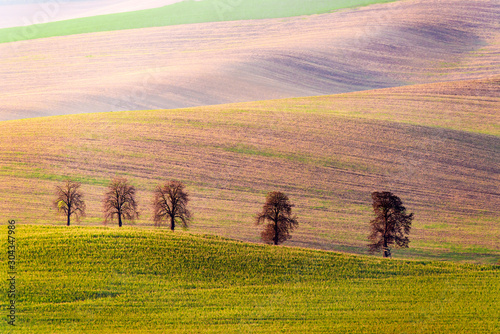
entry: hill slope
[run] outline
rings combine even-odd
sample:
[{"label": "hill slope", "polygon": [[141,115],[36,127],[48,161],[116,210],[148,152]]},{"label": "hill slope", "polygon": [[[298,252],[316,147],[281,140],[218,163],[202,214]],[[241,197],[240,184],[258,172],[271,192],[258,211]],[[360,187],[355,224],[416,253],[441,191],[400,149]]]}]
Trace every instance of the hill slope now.
[{"label": "hill slope", "polygon": [[500,74],[498,54],[500,45],[500,8],[490,1],[448,0],[444,1],[413,0],[371,6],[328,14],[296,18],[223,22],[87,34],[4,44],[0,44],[0,99],[2,103],[0,120],[75,113],[143,109],[174,108],[291,97],[331,94],[430,82],[483,78]]},{"label": "hill slope", "polygon": [[[210,0],[187,0],[161,7],[128,12],[103,15],[53,22],[49,17],[48,22],[27,27],[17,27],[0,30],[0,43],[11,42],[40,38],[106,31],[122,30],[198,23],[257,19],[278,18],[326,13],[340,9],[361,6],[376,3],[392,2],[397,0],[310,0],[306,2],[295,0],[234,0],[230,1]],[[52,11],[48,10],[49,16],[55,16],[51,15]]]},{"label": "hill slope", "polygon": [[[500,267],[450,264],[446,263],[385,260],[325,252],[248,244],[214,237],[124,228],[90,228],[18,225],[16,234],[19,260],[17,274],[17,320],[15,333],[201,333],[267,333],[280,331],[290,333],[398,333],[403,327],[407,333],[494,333],[499,327],[497,296],[500,286]],[[1,333],[10,333],[9,325],[3,320],[0,326]]]},{"label": "hill slope", "polygon": [[51,205],[55,184],[68,177],[80,180],[86,194],[88,216],[81,224],[102,224],[101,200],[110,179],[116,175],[126,176],[137,186],[142,218],[138,225],[151,226],[151,191],[159,182],[172,178],[185,181],[192,200],[190,205],[196,217],[191,231],[216,234],[252,241],[259,241],[259,229],[253,225],[253,216],[262,207],[266,192],[280,190],[289,194],[302,224],[288,245],[366,253],[367,224],[372,217],[370,192],[390,190],[396,193],[416,216],[409,250],[395,252],[395,256],[464,260],[494,263],[500,255],[498,240],[500,236],[500,196],[498,189],[500,171],[499,80],[487,80],[417,86],[329,96],[280,100],[185,109],[89,114],[0,122],[0,211],[4,219],[13,218],[26,223],[64,223],[64,219],[55,215]]},{"label": "hill slope", "polygon": [[[87,17],[135,11],[147,9],[163,7],[184,0],[145,0],[138,2],[131,0],[81,0],[65,1],[60,3],[40,2],[36,0],[26,0],[21,2],[18,1],[0,2],[0,29],[13,27],[26,26],[27,23],[32,24],[42,24],[40,21],[47,21],[52,22]],[[42,20],[41,11],[44,11],[48,16],[46,20]],[[0,32],[0,36],[5,37],[4,33]]]}]

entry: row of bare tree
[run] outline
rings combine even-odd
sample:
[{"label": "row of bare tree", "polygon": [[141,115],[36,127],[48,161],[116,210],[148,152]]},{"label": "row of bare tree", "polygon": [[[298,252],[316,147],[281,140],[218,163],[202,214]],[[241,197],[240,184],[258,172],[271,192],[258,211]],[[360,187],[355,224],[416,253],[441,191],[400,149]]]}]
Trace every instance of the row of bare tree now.
[{"label": "row of bare tree", "polygon": [[[293,206],[286,195],[280,192],[272,192],[268,195],[262,211],[256,217],[256,224],[270,222],[263,227],[262,238],[265,242],[277,245],[291,238],[290,232],[298,226],[298,221],[291,211]],[[152,209],[155,225],[159,226],[165,221],[169,221],[171,230],[175,230],[176,222],[180,223],[183,227],[187,227],[192,217],[191,213],[187,208],[189,197],[185,189],[184,184],[178,181],[170,181],[156,187],[153,193]],[[138,206],[135,197],[136,191],[135,187],[129,184],[126,178],[115,178],[110,183],[103,199],[103,210],[105,222],[116,219],[120,228],[123,224],[123,220],[133,220],[139,217]],[[69,226],[73,216],[77,221],[85,215],[86,206],[84,201],[80,183],[68,180],[62,185],[56,187],[56,198],[53,206],[67,217],[67,226]]]},{"label": "row of bare tree", "polygon": [[[383,251],[384,257],[391,257],[391,245],[407,249],[409,242],[409,236],[413,214],[407,214],[401,200],[390,192],[374,192],[372,195],[375,218],[370,222],[371,232],[368,238],[371,242],[368,246],[371,253]],[[256,215],[256,225],[264,224],[264,228],[261,234],[262,240],[267,243],[277,245],[291,238],[291,233],[299,224],[296,216],[292,214],[293,204],[290,203],[288,196],[281,192],[269,192],[261,212]],[[180,223],[183,227],[187,227],[192,217],[191,213],[187,208],[189,197],[182,182],[173,180],[157,186],[154,190],[152,204],[154,225],[160,226],[165,221],[169,221],[171,230],[175,230],[176,223]],[[120,228],[123,224],[123,220],[133,220],[139,217],[138,205],[135,199],[136,189],[124,178],[115,178],[110,183],[103,199],[103,210],[105,222],[116,219]],[[56,199],[54,203],[55,208],[66,216],[68,227],[72,216],[78,220],[85,215],[86,206],[84,201],[80,183],[68,180],[62,185],[56,187]]]},{"label": "row of bare tree", "polygon": [[[155,223],[159,226],[163,221],[170,220],[170,229],[174,230],[176,221],[179,221],[183,226],[187,227],[188,223],[191,219],[191,212],[187,210],[188,196],[184,189],[184,185],[178,181],[169,181],[162,185],[158,185],[155,189],[153,195],[153,215]],[[130,185],[127,179],[123,178],[115,178],[110,183],[103,199],[103,210],[105,222],[111,221],[117,218],[120,228],[123,224],[123,220],[133,220],[139,218],[138,205],[135,198],[136,190],[134,186]],[[55,208],[66,216],[68,227],[72,216],[78,221],[81,217],[85,216],[86,205],[83,199],[83,194],[80,188],[81,183],[67,180],[64,185],[56,187],[56,199],[54,203]]]}]

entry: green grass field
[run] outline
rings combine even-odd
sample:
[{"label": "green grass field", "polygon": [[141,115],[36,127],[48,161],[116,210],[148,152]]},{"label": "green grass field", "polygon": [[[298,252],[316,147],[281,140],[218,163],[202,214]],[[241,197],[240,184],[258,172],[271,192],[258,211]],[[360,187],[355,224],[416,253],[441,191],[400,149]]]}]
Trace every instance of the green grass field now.
[{"label": "green grass field", "polygon": [[[208,235],[197,235],[163,230],[130,228],[34,226],[18,224],[16,231],[18,267],[16,276],[17,324],[15,331],[4,321],[0,322],[0,333],[277,333],[494,333],[500,330],[498,295],[500,288],[500,267],[437,262],[392,260],[305,249],[250,244]],[[6,299],[2,298],[2,310],[6,305]],[[5,224],[1,230],[7,235]]]},{"label": "green grass field", "polygon": [[50,22],[24,27],[0,29],[0,43],[11,42],[41,38],[96,32],[143,28],[196,23],[258,19],[279,18],[326,13],[344,8],[357,7],[377,3],[392,2],[396,0],[326,0],[305,2],[296,0],[254,0],[250,1],[236,0],[205,0],[201,1],[184,1],[160,8],[98,16],[61,21]]}]

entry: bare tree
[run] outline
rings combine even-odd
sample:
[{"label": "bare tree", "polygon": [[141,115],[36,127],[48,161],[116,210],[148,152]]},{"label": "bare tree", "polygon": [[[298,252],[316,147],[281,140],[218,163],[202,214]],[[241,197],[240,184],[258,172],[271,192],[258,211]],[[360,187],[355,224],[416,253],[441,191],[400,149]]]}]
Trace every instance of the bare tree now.
[{"label": "bare tree", "polygon": [[295,228],[298,227],[298,222],[296,217],[292,215],[292,208],[293,206],[286,195],[281,192],[269,192],[266,198],[266,203],[264,204],[263,209],[256,217],[256,224],[258,225],[267,221],[269,223],[265,225],[263,232],[261,234],[262,240],[267,243],[277,245],[291,238],[290,232]]},{"label": "bare tree", "polygon": [[137,210],[137,203],[135,200],[135,188],[129,184],[127,179],[123,178],[114,178],[109,186],[103,201],[103,209],[105,217],[105,221],[113,220],[115,216],[118,217],[118,223],[121,228],[122,225],[122,219],[133,220],[138,218],[139,214]]},{"label": "bare tree", "polygon": [[81,185],[80,183],[67,180],[64,185],[56,187],[56,199],[53,203],[58,212],[64,213],[67,218],[67,226],[70,226],[71,215],[75,217],[77,221],[82,217],[85,216],[85,211],[86,207],[85,203],[83,199],[83,195],[80,189]]},{"label": "bare tree", "polygon": [[187,204],[189,200],[188,194],[184,190],[184,184],[178,181],[170,181],[161,186],[157,186],[154,191],[153,200],[153,211],[155,224],[159,226],[163,220],[170,219],[170,228],[173,232],[175,228],[176,220],[180,222],[184,227],[187,227],[188,223],[191,219],[191,213],[187,208]]},{"label": "bare tree", "polygon": [[384,252],[384,257],[391,257],[391,246],[395,244],[398,248],[408,248],[409,240],[408,236],[410,231],[414,213],[406,214],[406,209],[403,205],[401,199],[390,192],[373,192],[372,195],[375,218],[370,222],[371,228],[371,232],[368,238],[372,243],[368,245],[369,249],[371,253],[377,252],[383,250]]}]

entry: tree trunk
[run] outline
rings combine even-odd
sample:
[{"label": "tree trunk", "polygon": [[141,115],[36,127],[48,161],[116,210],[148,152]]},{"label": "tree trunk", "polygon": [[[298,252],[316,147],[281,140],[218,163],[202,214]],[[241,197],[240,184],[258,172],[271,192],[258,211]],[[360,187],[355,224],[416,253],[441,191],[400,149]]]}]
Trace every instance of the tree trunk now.
[{"label": "tree trunk", "polygon": [[388,212],[385,208],[384,210],[384,233],[383,240],[384,238],[383,244],[383,248],[384,252],[383,257],[386,258],[391,256],[390,250],[388,247],[387,239],[388,229]]},{"label": "tree trunk", "polygon": [[170,216],[171,219],[170,228],[173,232],[175,228],[175,216]]},{"label": "tree trunk", "polygon": [[274,239],[273,242],[274,240],[274,245],[278,245],[279,238],[279,234],[278,225],[277,218],[274,225],[275,231]]},{"label": "tree trunk", "polygon": [[122,227],[122,222],[121,213],[118,213],[118,219],[119,227]]},{"label": "tree trunk", "polygon": [[70,226],[70,214],[68,211],[67,218],[67,226]]},{"label": "tree trunk", "polygon": [[390,248],[389,248],[386,240],[384,236],[384,241],[383,248],[384,252],[383,257],[386,258],[391,257],[391,252]]}]

